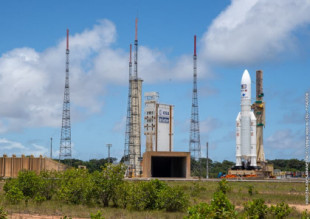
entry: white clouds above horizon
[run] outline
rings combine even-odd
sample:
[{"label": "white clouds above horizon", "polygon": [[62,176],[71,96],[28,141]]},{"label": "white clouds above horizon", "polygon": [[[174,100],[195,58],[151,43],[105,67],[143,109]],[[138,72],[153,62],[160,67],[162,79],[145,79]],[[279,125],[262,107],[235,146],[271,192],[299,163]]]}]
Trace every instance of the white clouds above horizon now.
[{"label": "white clouds above horizon", "polygon": [[202,55],[209,60],[217,62],[220,64],[240,64],[247,65],[269,60],[273,60],[282,53],[288,51],[293,52],[296,48],[296,42],[297,38],[294,34],[297,29],[305,25],[310,23],[310,0],[304,0],[296,1],[294,0],[232,0],[231,4],[214,20],[208,30],[204,35],[202,41],[203,46]]},{"label": "white clouds above horizon", "polygon": [[[58,44],[43,51],[39,52],[32,48],[17,48],[3,54],[0,58],[0,116],[1,132],[21,130],[27,127],[59,126],[61,117],[62,102],[64,85],[65,69],[65,45],[66,41],[64,37]],[[83,32],[70,35],[70,85],[72,108],[72,115],[77,119],[101,111],[103,104],[99,99],[105,94],[105,86],[108,84],[126,84],[128,79],[128,52],[120,48],[114,48],[113,45],[117,37],[116,26],[110,20],[102,20],[91,29],[84,30]],[[176,60],[176,64],[172,64],[164,54],[157,50],[153,50],[144,46],[139,46],[139,76],[143,78],[146,83],[155,83],[173,78],[177,81],[182,80],[190,79],[192,75],[192,65],[191,56],[184,55]]]},{"label": "white clouds above horizon", "polygon": [[36,157],[41,156],[39,155],[44,155],[46,156],[48,152],[48,149],[43,146],[36,144],[30,144],[32,145],[25,147],[22,143],[9,140],[5,138],[0,138],[0,154],[5,154],[9,156],[11,156],[14,154],[18,156],[21,156],[22,154],[27,155],[33,155]]}]

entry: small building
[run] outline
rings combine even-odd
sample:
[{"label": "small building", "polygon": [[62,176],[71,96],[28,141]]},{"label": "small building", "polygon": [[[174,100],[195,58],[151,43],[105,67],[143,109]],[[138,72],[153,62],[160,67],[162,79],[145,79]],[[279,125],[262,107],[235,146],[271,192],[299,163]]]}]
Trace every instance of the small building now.
[{"label": "small building", "polygon": [[164,104],[158,103],[159,97],[158,92],[148,92],[144,94],[145,98],[144,119],[144,133],[146,137],[146,152],[153,151],[173,151],[173,109],[173,105]]}]

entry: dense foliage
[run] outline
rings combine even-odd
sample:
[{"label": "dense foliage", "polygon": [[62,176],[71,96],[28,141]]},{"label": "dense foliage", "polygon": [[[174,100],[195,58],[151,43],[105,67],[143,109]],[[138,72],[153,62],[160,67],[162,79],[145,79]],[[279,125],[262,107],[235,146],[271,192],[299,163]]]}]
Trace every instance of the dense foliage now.
[{"label": "dense foliage", "polygon": [[[255,218],[259,219],[268,218],[276,218],[280,219],[285,218],[289,216],[292,210],[288,205],[282,202],[275,206],[271,205],[272,206],[268,207],[263,199],[254,199],[244,203],[244,207],[243,212],[238,213],[235,209],[235,206],[228,200],[227,195],[231,190],[231,189],[226,180],[221,180],[218,184],[216,191],[213,195],[213,197],[210,204],[206,203],[200,203],[189,208],[188,209],[188,215],[184,218],[191,219],[195,219],[214,218],[218,219],[223,218]],[[307,211],[302,214],[307,216]]]},{"label": "dense foliage", "polygon": [[[38,175],[33,171],[23,171],[19,172],[18,178],[7,180],[4,186],[5,196],[6,200],[12,204],[17,204],[23,201],[27,204],[29,200],[39,204],[47,200],[51,199],[70,204],[79,205],[79,204],[106,207],[112,205],[116,207],[138,210],[151,210],[180,211],[186,210],[189,204],[189,197],[178,187],[172,187],[162,181],[156,180],[137,182],[127,182],[123,180],[125,170],[125,166],[121,164],[117,165],[106,164],[100,171],[95,171],[91,173],[84,169],[76,169],[72,168],[60,173],[54,172],[42,172]],[[101,216],[99,214],[95,218]]]},{"label": "dense foliage", "polygon": [[[103,158],[101,159],[91,159],[88,161],[84,161],[77,159],[70,159],[60,160],[60,162],[69,166],[71,166],[75,168],[78,168],[78,166],[86,166],[89,172],[100,171],[102,166],[104,166],[109,163],[109,159],[107,158]],[[112,163],[116,162],[117,158],[110,158],[110,163]]]}]

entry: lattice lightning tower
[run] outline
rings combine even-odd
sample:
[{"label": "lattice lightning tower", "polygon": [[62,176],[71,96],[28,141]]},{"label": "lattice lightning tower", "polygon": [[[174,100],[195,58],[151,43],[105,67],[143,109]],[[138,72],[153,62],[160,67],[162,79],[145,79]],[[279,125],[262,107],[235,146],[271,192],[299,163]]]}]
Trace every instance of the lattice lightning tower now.
[{"label": "lattice lightning tower", "polygon": [[197,85],[197,65],[196,44],[196,34],[194,37],[194,45],[193,66],[193,85],[192,102],[191,117],[190,134],[189,149],[191,153],[191,157],[198,161],[201,157],[200,133],[199,126],[199,119],[198,106]]},{"label": "lattice lightning tower", "polygon": [[125,164],[129,164],[129,159],[130,141],[131,122],[131,94],[132,82],[131,84],[132,78],[132,46],[130,43],[130,47],[129,66],[129,84],[128,97],[127,110],[126,125],[125,138],[124,157],[124,162]]},{"label": "lattice lightning tower", "polygon": [[135,37],[134,46],[134,74],[132,77],[131,84],[132,88],[131,93],[132,91],[131,100],[131,108],[130,141],[129,150],[130,156],[130,167],[132,168],[134,176],[140,176],[140,172],[141,168],[140,166],[141,148],[141,104],[142,80],[138,78],[138,46],[137,27],[138,19],[136,19]]},{"label": "lattice lightning tower", "polygon": [[62,123],[61,134],[60,145],[59,160],[66,159],[71,159],[72,155],[71,146],[71,132],[70,111],[70,99],[69,78],[69,31],[67,28],[66,54],[66,71],[65,80],[64,99],[63,104]]}]

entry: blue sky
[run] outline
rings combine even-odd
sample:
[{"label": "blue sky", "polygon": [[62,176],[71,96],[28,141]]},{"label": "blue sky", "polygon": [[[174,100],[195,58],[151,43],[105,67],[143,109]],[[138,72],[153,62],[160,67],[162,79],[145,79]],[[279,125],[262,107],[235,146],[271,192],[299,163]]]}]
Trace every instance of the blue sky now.
[{"label": "blue sky", "polygon": [[[123,155],[125,122],[128,86],[128,55],[129,45],[134,39],[134,18],[139,17],[139,76],[144,79],[143,92],[158,91],[160,95],[160,102],[175,105],[175,117],[174,150],[187,152],[189,139],[189,123],[191,108],[193,35],[197,34],[198,68],[198,91],[202,151],[205,155],[205,143],[209,140],[211,158],[218,161],[235,159],[235,120],[240,108],[240,81],[244,69],[248,69],[255,89],[255,71],[261,68],[264,72],[264,89],[266,105],[265,152],[267,159],[284,158],[304,158],[304,94],[309,91],[310,49],[310,2],[306,0],[297,1],[291,0],[173,1],[76,1],[13,1],[0,2],[0,154],[20,154],[49,155],[50,138],[53,137],[53,155],[58,157],[65,70],[65,40],[66,28],[70,28],[70,67],[71,81],[73,157],[84,160],[107,157],[106,144],[112,143],[111,155],[119,158]],[[143,136],[142,141],[142,151],[146,150]]]}]

